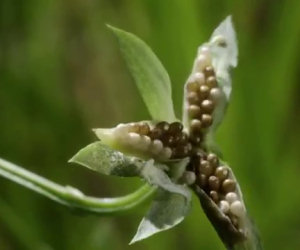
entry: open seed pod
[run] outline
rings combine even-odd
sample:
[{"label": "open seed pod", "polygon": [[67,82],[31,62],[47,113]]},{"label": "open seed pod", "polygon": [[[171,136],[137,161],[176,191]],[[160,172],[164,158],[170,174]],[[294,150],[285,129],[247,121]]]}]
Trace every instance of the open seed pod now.
[{"label": "open seed pod", "polygon": [[192,147],[188,139],[187,133],[183,129],[183,125],[179,122],[168,123],[163,121],[157,122],[142,121],[142,122],[123,124],[119,124],[117,127],[108,129],[95,129],[94,131],[99,139],[104,143],[115,149],[125,153],[144,158],[152,158],[159,161],[166,161],[174,159],[182,159],[190,155]]},{"label": "open seed pod", "polygon": [[229,73],[230,68],[237,66],[237,48],[235,35],[231,20],[231,17],[227,17],[213,33],[210,41],[199,47],[192,71],[185,85],[184,89],[183,122],[186,128],[188,128],[192,141],[195,146],[200,146],[209,134],[214,132],[222,120],[227,106],[231,91],[231,81]]},{"label": "open seed pod", "polygon": [[252,227],[248,218],[241,191],[238,183],[230,167],[224,163],[220,161],[216,155],[211,153],[207,154],[204,153],[193,158],[190,168],[194,170],[196,174],[196,181],[193,188],[199,198],[204,211],[222,240],[228,247],[232,247],[237,244],[244,244],[252,235]]}]

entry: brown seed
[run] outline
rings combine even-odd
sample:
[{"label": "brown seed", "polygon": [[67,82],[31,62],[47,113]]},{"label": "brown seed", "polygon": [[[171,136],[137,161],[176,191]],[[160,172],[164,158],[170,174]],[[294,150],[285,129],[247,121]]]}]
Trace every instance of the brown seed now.
[{"label": "brown seed", "polygon": [[207,99],[205,100],[203,100],[201,104],[201,109],[202,107],[203,112],[208,113],[210,114],[213,110],[214,109],[214,105],[212,101]]},{"label": "brown seed", "polygon": [[213,67],[211,66],[207,66],[206,68],[205,66],[204,73],[206,78],[210,77],[208,76],[213,76],[215,74],[214,71]]},{"label": "brown seed", "polygon": [[194,134],[190,139],[193,144],[195,145],[199,145],[201,143],[202,139],[202,134]]},{"label": "brown seed", "polygon": [[139,130],[139,134],[144,135],[148,135],[150,132],[150,128],[148,124],[146,123],[142,123],[141,125],[140,123]]},{"label": "brown seed", "polygon": [[222,184],[222,189],[224,193],[232,192],[235,191],[236,187],[236,182],[234,180],[230,179],[225,179],[223,183]]},{"label": "brown seed", "polygon": [[210,176],[208,180],[208,182],[210,189],[214,190],[218,190],[220,186],[220,182],[218,178],[215,176]]},{"label": "brown seed", "polygon": [[219,166],[218,165],[218,158],[215,154],[211,153],[210,152],[207,156],[207,160],[215,167]]},{"label": "brown seed", "polygon": [[201,110],[199,106],[197,105],[190,105],[188,108],[188,113],[191,118],[195,118],[200,116],[201,114]]},{"label": "brown seed", "polygon": [[175,139],[176,143],[183,144],[187,143],[188,139],[188,138],[187,134],[183,132],[184,133],[181,133],[175,136]]},{"label": "brown seed", "polygon": [[189,81],[186,85],[186,87],[187,91],[192,92],[196,92],[198,90],[199,86],[199,84],[195,81]]},{"label": "brown seed", "polygon": [[189,147],[186,145],[180,145],[178,146],[172,150],[172,157],[173,159],[182,158],[188,156],[189,152]]},{"label": "brown seed", "polygon": [[162,134],[162,137],[161,135],[160,139],[162,142],[164,146],[171,146],[175,144],[174,140],[174,136],[167,134]]},{"label": "brown seed", "polygon": [[200,185],[200,187],[204,188],[207,184],[207,176],[203,174],[199,174],[197,179],[199,180],[197,181]]},{"label": "brown seed", "polygon": [[207,114],[202,114],[201,119],[202,125],[205,129],[206,128],[212,125],[212,116]]},{"label": "brown seed", "polygon": [[199,89],[200,90],[199,95],[200,93],[200,98],[203,99],[207,98],[209,94],[209,87],[205,85],[201,85]]},{"label": "brown seed", "polygon": [[183,125],[179,122],[174,122],[170,124],[169,127],[168,132],[172,134],[176,134],[181,132],[183,128]]},{"label": "brown seed", "polygon": [[213,88],[210,90],[209,97],[209,98],[215,102],[217,102],[219,99],[220,101],[220,99],[222,95],[222,93],[220,89],[216,87],[217,88]]},{"label": "brown seed", "polygon": [[157,123],[155,127],[162,130],[163,132],[168,131],[169,128],[169,124],[167,122],[163,121],[158,123]]},{"label": "brown seed", "polygon": [[129,123],[129,128],[128,132],[139,133],[140,125],[141,124],[135,123],[131,123],[130,125]]},{"label": "brown seed", "polygon": [[209,176],[214,172],[214,168],[209,164],[209,162],[205,160],[201,160],[200,163],[199,168],[199,172],[204,174],[208,176]]},{"label": "brown seed", "polygon": [[197,93],[195,92],[188,92],[187,97],[189,104],[197,104],[199,101],[199,97]]},{"label": "brown seed", "polygon": [[224,166],[220,166],[216,169],[215,174],[220,180],[221,181],[222,181],[228,177],[228,172],[229,174],[228,168]]},{"label": "brown seed", "polygon": [[203,73],[199,72],[198,72],[194,74],[193,77],[193,81],[196,81],[199,85],[204,84],[205,81]]},{"label": "brown seed", "polygon": [[192,131],[195,132],[201,131],[201,121],[197,119],[192,119],[194,120],[191,120],[190,126]]},{"label": "brown seed", "polygon": [[149,137],[152,139],[150,140],[160,139],[162,136],[163,135],[163,131],[161,129],[156,127],[157,128],[152,129],[149,134]]},{"label": "brown seed", "polygon": [[216,76],[209,76],[206,80],[206,84],[210,89],[216,87],[217,87],[217,81],[215,77]]},{"label": "brown seed", "polygon": [[213,190],[212,191],[211,190],[209,194],[212,199],[215,203],[218,203],[219,199],[219,196],[217,192]]}]

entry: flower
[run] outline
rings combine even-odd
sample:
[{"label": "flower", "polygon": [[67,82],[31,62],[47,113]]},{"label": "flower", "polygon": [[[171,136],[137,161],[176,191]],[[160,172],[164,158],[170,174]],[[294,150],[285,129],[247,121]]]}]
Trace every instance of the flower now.
[{"label": "flower", "polygon": [[199,47],[192,71],[184,86],[184,98],[183,117],[181,121],[175,117],[171,96],[171,87],[169,78],[164,68],[149,47],[134,35],[109,26],[117,37],[125,59],[146,104],[154,120],[120,124],[113,128],[105,129],[94,129],[95,135],[101,140],[86,147],[73,157],[73,161],[104,174],[123,176],[140,176],[149,184],[157,187],[157,194],[148,213],[143,219],[134,238],[131,243],[144,239],[156,233],[170,228],[181,222],[189,211],[191,200],[191,190],[194,190],[199,197],[204,210],[225,243],[229,246],[248,237],[246,210],[240,189],[231,169],[218,155],[217,148],[214,143],[214,134],[223,117],[230,97],[231,89],[230,69],[237,66],[237,49],[235,33],[231,21],[231,17],[227,17],[214,31],[209,41]]}]

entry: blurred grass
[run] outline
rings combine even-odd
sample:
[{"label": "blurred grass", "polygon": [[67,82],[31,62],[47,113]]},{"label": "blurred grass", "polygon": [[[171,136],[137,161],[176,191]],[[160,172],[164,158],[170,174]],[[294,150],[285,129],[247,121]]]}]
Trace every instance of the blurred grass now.
[{"label": "blurred grass", "polygon": [[[105,22],[134,33],[143,39],[152,47],[168,70],[173,83],[173,93],[177,115],[181,115],[182,86],[190,70],[197,46],[206,40],[215,26],[228,14],[232,14],[238,34],[240,54],[239,66],[234,72],[232,100],[226,118],[218,133],[218,140],[227,161],[231,163],[241,184],[248,207],[258,226],[266,249],[298,249],[300,242],[299,189],[300,163],[300,114],[299,110],[300,76],[299,72],[300,60],[300,4],[298,0],[225,1],[185,0],[105,0],[41,1],[1,0],[0,5],[0,150],[1,156],[62,184],[72,184],[89,194],[104,196],[123,194],[139,186],[139,180],[132,181],[95,175],[87,170],[68,166],[67,161],[77,150],[94,140],[89,128],[111,126],[117,123],[150,118],[119,53],[116,42],[105,26]],[[0,249],[70,249],[74,250],[113,249],[223,249],[221,242],[203,214],[196,198],[191,213],[183,223],[174,229],[132,246],[127,245],[148,205],[146,204],[125,215],[116,218],[79,215],[1,178],[0,223]]]}]

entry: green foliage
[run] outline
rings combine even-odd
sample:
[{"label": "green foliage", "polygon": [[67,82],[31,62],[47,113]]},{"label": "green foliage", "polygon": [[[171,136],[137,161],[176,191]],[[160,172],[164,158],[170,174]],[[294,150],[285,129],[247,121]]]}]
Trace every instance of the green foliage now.
[{"label": "green foliage", "polygon": [[157,57],[152,51],[144,42],[134,35],[114,27],[108,26],[117,37],[121,51],[126,61],[128,67],[143,98],[146,105],[151,115],[154,120],[163,120],[171,122],[176,120],[173,107],[172,95],[170,79],[167,72]]},{"label": "green foliage", "polygon": [[[19,1],[3,0],[0,4],[1,17],[0,24],[1,43],[0,140],[0,154],[4,157],[18,162],[61,183],[67,182],[95,196],[116,195],[130,191],[140,185],[140,181],[106,177],[90,174],[85,169],[66,167],[65,163],[74,152],[92,140],[87,128],[113,125],[122,121],[149,119],[116,51],[116,45],[103,24],[108,22],[139,35],[148,43],[159,56],[171,76],[175,110],[179,115],[181,107],[182,86],[188,74],[198,45],[204,41],[218,22],[231,12],[238,34],[239,46],[241,50],[239,67],[235,72],[231,104],[226,117],[218,133],[218,142],[240,181],[249,210],[258,225],[266,249],[297,249],[299,245],[299,217],[300,195],[298,191],[300,134],[298,105],[299,95],[299,68],[300,0],[274,2],[266,1],[229,1],[183,0],[81,1]],[[135,216],[142,217],[145,212],[145,206],[115,220],[92,216],[77,216],[48,201],[1,178],[0,183],[2,201],[0,217],[0,243],[2,249],[33,249],[35,237],[22,238],[25,232],[29,232],[52,249],[77,250],[120,249],[132,250],[147,249],[169,249],[210,250],[223,249],[222,244],[203,214],[199,214],[199,205],[195,202],[190,215],[176,229],[131,246],[126,246],[138,222]],[[23,223],[19,223],[11,217],[12,212]],[[8,204],[9,212],[3,209]]]},{"label": "green foliage", "polygon": [[102,144],[101,142],[96,142],[87,146],[79,151],[69,162],[71,162],[79,164],[98,172],[102,174],[111,175],[121,176],[126,177],[135,176],[139,176],[141,166],[143,163],[140,159],[140,161],[136,158],[127,156],[120,152],[113,150],[107,146]]}]

